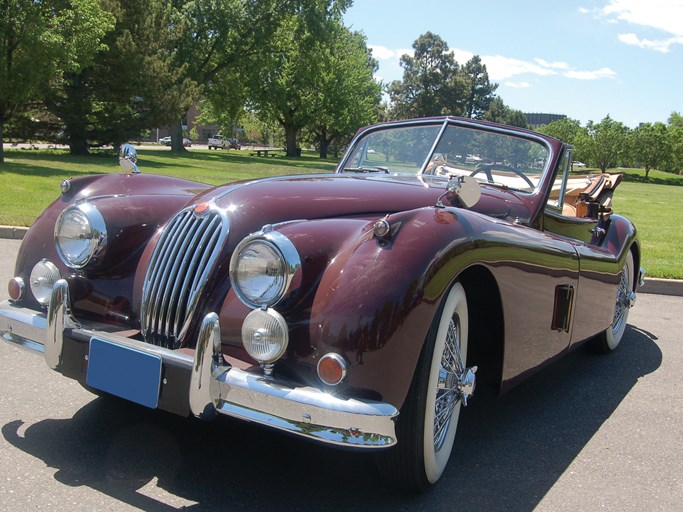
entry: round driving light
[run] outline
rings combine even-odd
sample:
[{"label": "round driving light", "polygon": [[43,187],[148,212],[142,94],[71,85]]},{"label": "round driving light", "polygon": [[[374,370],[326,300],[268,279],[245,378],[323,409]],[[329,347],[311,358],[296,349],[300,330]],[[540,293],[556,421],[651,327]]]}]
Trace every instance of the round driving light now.
[{"label": "round driving light", "polygon": [[328,353],[319,360],[317,367],[318,376],[326,385],[335,386],[342,382],[346,376],[347,370],[347,366],[343,357],[335,353]]},{"label": "round driving light", "polygon": [[58,268],[50,261],[43,259],[34,266],[31,272],[29,281],[32,294],[37,301],[43,306],[48,306],[52,290],[54,285],[61,277]]},{"label": "round driving light", "polygon": [[19,301],[23,298],[25,290],[25,285],[23,279],[20,277],[14,277],[9,281],[8,286],[8,291],[10,300],[15,301]]},{"label": "round driving light", "polygon": [[57,250],[64,263],[73,268],[80,269],[84,267],[94,258],[102,254],[106,246],[107,237],[105,221],[94,205],[84,202],[63,211],[60,215],[55,226],[55,239]]},{"label": "round driving light", "polygon": [[283,356],[288,344],[288,328],[286,322],[282,316],[271,308],[264,310],[259,309],[251,312],[245,319],[242,328],[242,339],[244,347],[250,356],[262,364],[271,364]]}]

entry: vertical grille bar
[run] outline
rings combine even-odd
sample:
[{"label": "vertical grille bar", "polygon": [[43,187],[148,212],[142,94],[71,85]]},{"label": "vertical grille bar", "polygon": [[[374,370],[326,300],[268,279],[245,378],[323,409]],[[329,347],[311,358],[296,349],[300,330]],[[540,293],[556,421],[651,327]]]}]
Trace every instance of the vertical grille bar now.
[{"label": "vertical grille bar", "polygon": [[195,216],[193,212],[194,208],[187,208],[176,215],[168,224],[155,249],[144,281],[141,316],[141,329],[146,342],[172,349],[178,348],[187,330],[199,297],[206,283],[207,277],[228,234],[228,220],[219,209],[213,205],[205,216]]}]

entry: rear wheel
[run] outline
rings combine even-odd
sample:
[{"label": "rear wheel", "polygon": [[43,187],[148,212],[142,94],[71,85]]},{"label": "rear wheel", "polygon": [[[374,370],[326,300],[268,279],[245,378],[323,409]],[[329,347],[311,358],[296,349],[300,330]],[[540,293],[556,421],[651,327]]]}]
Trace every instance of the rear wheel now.
[{"label": "rear wheel", "polygon": [[613,322],[611,326],[604,332],[591,341],[591,348],[597,352],[602,353],[608,353],[616,349],[620,343],[626,328],[628,315],[630,309],[635,298],[633,282],[634,282],[634,261],[632,252],[629,251],[621,272],[620,283],[617,291]]},{"label": "rear wheel", "polygon": [[380,469],[383,475],[391,484],[415,491],[424,490],[439,479],[445,469],[453,447],[461,406],[471,395],[474,389],[476,368],[469,369],[465,367],[468,344],[468,312],[465,291],[460,283],[456,283],[449,292],[438,315],[434,319],[409,392],[397,423],[397,446],[380,455]]}]

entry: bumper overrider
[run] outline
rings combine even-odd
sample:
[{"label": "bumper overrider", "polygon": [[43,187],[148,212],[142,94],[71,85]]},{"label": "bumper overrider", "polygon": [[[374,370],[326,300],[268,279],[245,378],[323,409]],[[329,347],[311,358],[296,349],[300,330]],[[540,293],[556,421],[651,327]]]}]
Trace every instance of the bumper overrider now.
[{"label": "bumper overrider", "polygon": [[89,386],[130,400],[152,408],[158,408],[181,414],[191,413],[204,420],[221,414],[268,426],[320,442],[352,448],[371,449],[391,447],[396,443],[395,422],[398,412],[394,406],[385,403],[341,398],[312,387],[302,387],[275,377],[249,372],[227,364],[220,351],[220,328],[218,315],[212,312],[204,317],[195,350],[170,350],[112,333],[84,328],[71,315],[68,283],[61,279],[54,286],[47,314],[15,306],[7,301],[0,304],[0,334],[4,340],[34,351],[43,352],[48,367]]}]

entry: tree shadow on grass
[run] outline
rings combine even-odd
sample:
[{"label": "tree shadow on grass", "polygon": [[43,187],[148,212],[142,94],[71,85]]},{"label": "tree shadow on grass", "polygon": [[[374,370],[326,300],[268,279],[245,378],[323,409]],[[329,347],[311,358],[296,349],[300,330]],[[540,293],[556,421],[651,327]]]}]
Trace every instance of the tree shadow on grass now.
[{"label": "tree shadow on grass", "polygon": [[[276,169],[291,169],[291,174],[317,172],[328,173],[334,170],[337,163],[329,160],[316,160],[315,158],[265,157],[252,156],[246,151],[238,153],[227,152],[189,151],[181,153],[174,153],[167,151],[142,149],[138,151],[138,165],[141,171],[151,173],[165,169],[169,170],[176,169],[180,173],[185,169],[201,170],[223,174],[228,181],[231,172],[238,168],[263,167],[263,175],[283,174],[283,172],[269,171],[269,167]],[[42,177],[58,177],[62,178],[103,173],[122,173],[116,154],[113,150],[97,150],[86,156],[76,156],[54,150],[43,150],[36,152],[20,152],[18,150],[6,152],[6,161],[0,167],[0,173]],[[238,171],[238,172],[254,173],[254,177],[258,177],[256,171]],[[173,175],[182,176],[174,172]]]},{"label": "tree shadow on grass", "polygon": [[21,420],[12,421],[1,428],[4,438],[13,446],[58,469],[55,479],[67,486],[87,486],[127,504],[148,511],[176,510],[168,504],[138,491],[156,478],[158,487],[191,503],[185,510],[317,510],[452,510],[455,503],[461,510],[533,510],[600,427],[609,418],[640,377],[658,369],[662,357],[652,335],[629,326],[619,350],[606,357],[594,356],[581,349],[573,352],[502,397],[479,393],[462,415],[454,453],[440,483],[423,496],[412,495],[380,485],[370,455],[341,451],[316,445],[227,418],[208,423],[144,409],[112,398],[98,398],[79,410],[72,419],[48,419],[32,424],[20,437]]}]

